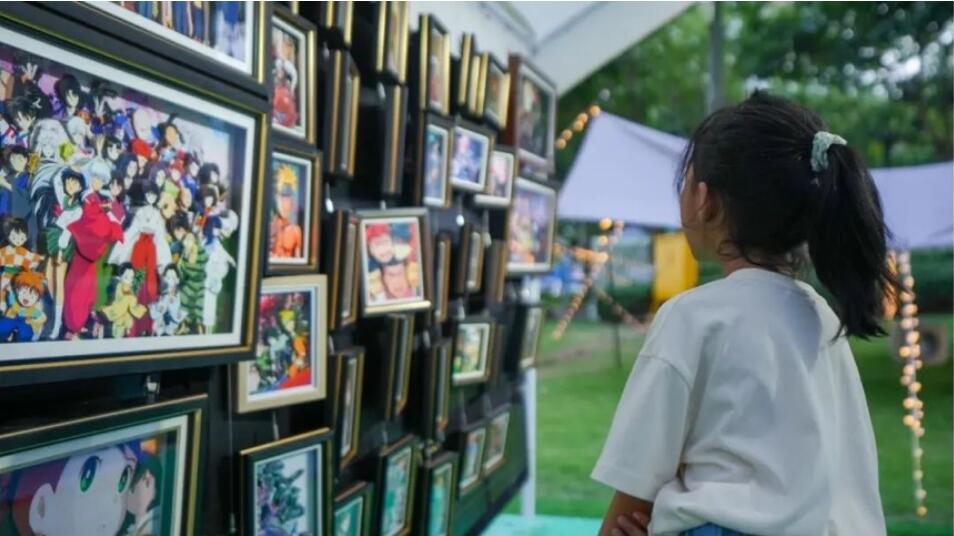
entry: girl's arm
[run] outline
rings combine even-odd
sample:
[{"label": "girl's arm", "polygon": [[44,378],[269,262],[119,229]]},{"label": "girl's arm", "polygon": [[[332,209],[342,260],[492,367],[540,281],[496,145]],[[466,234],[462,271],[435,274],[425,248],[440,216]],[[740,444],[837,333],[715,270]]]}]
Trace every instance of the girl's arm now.
[{"label": "girl's arm", "polygon": [[[616,491],[604,517],[599,536],[636,536],[640,534],[637,530],[642,529],[642,534],[648,534],[647,526],[652,512],[653,503],[627,495],[621,492]],[[614,533],[614,528],[620,532]]]}]

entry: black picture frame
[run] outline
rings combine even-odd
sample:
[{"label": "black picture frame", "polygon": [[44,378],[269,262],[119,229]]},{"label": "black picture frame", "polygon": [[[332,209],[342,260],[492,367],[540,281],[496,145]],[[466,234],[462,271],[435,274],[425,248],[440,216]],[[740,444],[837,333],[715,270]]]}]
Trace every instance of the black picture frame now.
[{"label": "black picture frame", "polygon": [[300,227],[302,236],[300,241],[303,252],[301,259],[287,260],[273,256],[276,251],[272,242],[276,231],[273,225],[278,201],[273,199],[269,207],[267,225],[268,235],[265,276],[306,274],[318,272],[320,264],[320,251],[323,181],[323,159],[320,151],[306,151],[296,144],[283,144],[281,138],[273,137],[269,159],[268,190],[272,196],[278,196],[283,179],[276,170],[276,161],[287,163],[290,167],[303,166],[308,170],[308,190],[304,197],[308,202],[307,206],[301,209],[300,220],[306,220]]},{"label": "black picture frame", "polygon": [[[558,96],[555,84],[538,69],[520,55],[511,55],[509,62],[511,87],[510,94],[508,125],[504,139],[506,143],[513,146],[517,150],[518,164],[518,176],[544,181],[555,171],[555,141],[556,101]],[[541,94],[548,98],[541,111],[544,115],[545,131],[539,135],[542,148],[532,149],[527,147],[529,143],[520,133],[526,130],[524,123],[528,120],[521,114],[522,100],[521,90],[525,81],[538,89]]]},{"label": "black picture frame", "polygon": [[411,364],[415,346],[414,330],[415,324],[415,314],[397,314],[388,316],[389,343],[386,348],[389,352],[386,378],[387,382],[384,391],[386,395],[385,412],[386,419],[394,419],[403,413],[408,404],[410,389]]},{"label": "black picture frame", "polygon": [[[558,191],[549,185],[519,177],[515,179],[511,206],[508,212],[507,233],[508,248],[510,252],[507,265],[507,275],[543,274],[551,271],[555,257],[554,246],[558,210],[557,206],[558,198]],[[540,222],[530,221],[534,218],[526,211],[539,212],[530,208],[534,196],[545,198],[550,205],[548,209],[549,215],[546,221],[546,229],[543,237],[537,237],[530,240],[546,250],[541,252],[526,249],[527,233],[538,233],[533,227],[538,226]]]},{"label": "black picture frame", "polygon": [[[452,382],[454,386],[485,383],[489,380],[493,369],[492,357],[495,340],[494,334],[496,325],[492,317],[488,316],[471,316],[456,322],[454,329],[454,342],[452,352]],[[463,353],[467,351],[468,340],[470,332],[482,332],[478,348],[477,367],[473,370],[466,370],[472,368],[464,361],[465,357]]]},{"label": "black picture frame", "polygon": [[329,330],[339,329],[354,324],[359,316],[359,296],[360,282],[359,278],[360,256],[359,220],[353,211],[338,209],[330,217],[329,234],[327,234],[324,269],[329,275]]},{"label": "black picture frame", "polygon": [[[452,74],[449,33],[445,26],[433,15],[425,13],[420,15],[418,29],[414,36],[410,60],[411,64],[410,83],[413,93],[412,103],[416,112],[430,111],[447,116],[451,114],[451,82]],[[431,57],[435,60],[432,66]]]},{"label": "black picture frame", "polygon": [[[506,65],[501,62],[493,53],[485,52],[481,55],[482,59],[480,85],[478,92],[477,112],[482,115],[485,121],[491,124],[500,131],[505,131],[508,125],[508,115],[510,99],[510,74]],[[490,97],[495,94],[497,95],[496,99]]]},{"label": "black picture frame", "polygon": [[450,422],[450,411],[452,358],[453,338],[444,338],[435,342],[428,351],[427,363],[425,368],[426,378],[424,390],[423,411],[422,422],[426,437],[438,441],[443,441]]},{"label": "black picture frame", "polygon": [[[332,357],[334,365],[334,395],[332,412],[335,432],[335,438],[334,442],[336,465],[339,472],[344,470],[356,459],[359,449],[363,406],[364,384],[365,352],[363,347],[351,347],[335,353]],[[351,394],[351,411],[347,410],[349,406],[347,384],[350,374],[354,374],[354,385]]]},{"label": "black picture frame", "polygon": [[447,320],[451,289],[452,260],[454,255],[452,238],[449,232],[439,232],[435,238],[434,253],[434,306],[434,320],[440,324]]},{"label": "black picture frame", "polygon": [[[478,488],[483,480],[483,464],[487,435],[487,419],[483,419],[469,424],[461,428],[456,437],[456,446],[459,457],[458,492],[460,497],[466,496]],[[472,472],[469,464],[472,459],[475,465]]]},{"label": "black picture frame", "polygon": [[[509,208],[512,202],[514,185],[516,179],[517,161],[516,153],[512,147],[500,145],[495,145],[488,162],[487,183],[486,193],[474,195],[474,204],[480,207],[499,210]],[[495,169],[497,164],[505,166],[510,172],[504,174],[508,183],[504,188],[506,192],[501,195],[495,186],[498,174]]]},{"label": "black picture frame", "polygon": [[[419,454],[419,439],[413,435],[407,435],[393,444],[382,447],[377,454],[376,507],[375,521],[377,533],[383,536],[406,536],[410,534],[413,526],[414,500],[416,489],[415,485]],[[403,522],[397,527],[384,527],[385,509],[389,507],[386,502],[389,485],[388,479],[389,473],[389,466],[393,463],[400,463],[401,458],[407,461],[407,485],[401,486],[405,491],[405,500]]]},{"label": "black picture frame", "polygon": [[430,534],[431,518],[435,514],[435,480],[439,478],[447,478],[446,491],[442,491],[444,508],[443,522],[439,525],[443,528],[438,534],[448,535],[452,534],[453,523],[457,492],[458,462],[459,458],[458,454],[452,451],[445,451],[422,463],[420,468],[419,487],[417,495],[420,499],[415,519],[415,533],[424,535]]},{"label": "black picture frame", "polygon": [[[453,121],[434,113],[426,112],[419,115],[416,143],[414,147],[415,154],[413,176],[413,203],[434,208],[446,208],[450,206],[452,195],[452,188],[450,182],[450,165],[452,156],[455,125]],[[436,161],[430,161],[429,148],[436,147],[442,147],[440,156],[433,155],[440,159],[438,170],[442,172],[443,178],[437,180],[441,184],[440,191],[436,191],[436,184],[428,184],[428,172]]]},{"label": "black picture frame", "polygon": [[[508,449],[510,442],[510,430],[513,425],[512,412],[512,406],[508,403],[497,408],[485,419],[487,435],[483,458],[481,462],[483,477],[488,477],[503,467],[508,462]],[[499,446],[500,453],[493,452],[498,447],[494,441],[496,434],[500,433],[501,422],[504,428],[502,433],[504,437]]]},{"label": "black picture frame", "polygon": [[299,100],[300,108],[296,113],[303,121],[301,129],[276,123],[275,112],[279,102],[287,102],[276,94],[274,80],[278,67],[276,53],[269,47],[268,69],[264,76],[272,108],[271,130],[310,146],[316,144],[317,132],[316,120],[318,116],[317,109],[318,59],[316,29],[314,25],[285,6],[274,4],[271,8],[271,15],[269,19],[269,27],[268,43],[274,43],[274,31],[278,29],[288,35],[299,34],[302,42],[299,52],[303,57],[298,66],[291,66],[294,73],[295,85],[304,88]]},{"label": "black picture frame", "polygon": [[[473,122],[458,118],[455,124],[454,135],[452,143],[450,170],[449,175],[449,181],[452,188],[470,193],[476,193],[485,194],[489,185],[488,176],[490,158],[494,150],[496,139],[496,135],[493,130]],[[457,165],[464,162],[457,157],[461,156],[459,152],[462,148],[461,137],[470,140],[477,139],[485,143],[485,149],[481,152],[477,170],[478,178],[476,183],[463,178],[463,173],[469,170]],[[461,157],[466,159],[468,155]]]},{"label": "black picture frame", "polygon": [[349,52],[342,50],[325,51],[327,55],[324,64],[325,81],[323,85],[324,107],[322,111],[323,133],[322,147],[326,165],[326,171],[331,177],[339,179],[351,179],[355,176],[356,162],[356,141],[358,129],[361,86],[361,74],[356,63]]},{"label": "black picture frame", "polygon": [[[360,526],[355,532],[347,531],[348,536],[370,536],[372,533],[375,485],[370,482],[358,481],[337,495],[334,500],[334,521],[333,534],[338,535],[339,522],[344,518],[341,514],[345,508],[352,508],[354,504],[360,504],[360,512],[357,517],[360,521]],[[350,516],[349,523],[353,523],[354,516]]]}]

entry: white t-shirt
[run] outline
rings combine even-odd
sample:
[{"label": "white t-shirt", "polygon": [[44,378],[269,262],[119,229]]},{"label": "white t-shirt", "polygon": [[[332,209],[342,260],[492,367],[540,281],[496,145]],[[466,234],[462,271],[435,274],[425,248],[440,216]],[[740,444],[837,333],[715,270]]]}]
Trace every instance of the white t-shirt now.
[{"label": "white t-shirt", "polygon": [[659,311],[625,387],[602,454],[591,477],[630,496],[654,502],[650,535],[675,535],[708,522],[748,534],[763,536],[878,536],[886,533],[879,493],[876,448],[866,402],[853,356],[844,336],[832,342],[840,322],[825,301],[810,286],[786,276],[761,269],[741,269],[722,279],[684,293],[666,303]]}]

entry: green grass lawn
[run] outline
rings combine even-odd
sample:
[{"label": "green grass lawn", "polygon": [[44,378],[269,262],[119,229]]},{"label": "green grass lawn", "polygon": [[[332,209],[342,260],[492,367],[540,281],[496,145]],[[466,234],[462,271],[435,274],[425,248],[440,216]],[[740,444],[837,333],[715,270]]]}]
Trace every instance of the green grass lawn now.
[{"label": "green grass lawn", "polygon": [[[554,324],[546,324],[542,340],[538,390],[538,412],[537,509],[538,513],[579,517],[601,517],[612,492],[589,479],[589,474],[598,456],[620,394],[643,337],[624,327],[622,339],[623,367],[617,367],[612,349],[612,328],[608,325],[577,320],[559,342],[550,337]],[[923,385],[926,436],[922,438],[924,477],[929,513],[923,521],[914,515],[909,431],[902,423],[904,390],[899,383],[900,365],[890,359],[886,339],[856,341],[852,344],[864,384],[878,444],[881,492],[890,534],[894,536],[916,536],[951,535],[954,497],[952,493],[952,365],[921,369],[919,378]],[[945,322],[950,330],[951,315],[935,319]]]}]

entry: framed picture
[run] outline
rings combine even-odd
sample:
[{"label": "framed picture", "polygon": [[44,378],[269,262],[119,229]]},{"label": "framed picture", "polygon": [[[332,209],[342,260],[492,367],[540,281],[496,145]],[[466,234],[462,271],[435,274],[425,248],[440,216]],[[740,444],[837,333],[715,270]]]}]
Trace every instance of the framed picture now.
[{"label": "framed picture", "polygon": [[[36,70],[32,79],[18,78],[20,96],[6,100],[8,113],[19,108],[25,121],[11,126],[0,140],[0,149],[22,151],[37,167],[28,169],[24,162],[14,180],[30,186],[31,196],[19,196],[9,221],[19,237],[0,253],[3,292],[14,290],[14,299],[0,320],[0,384],[14,383],[42,367],[45,381],[54,381],[58,373],[75,380],[82,367],[123,363],[125,373],[143,369],[144,361],[180,359],[167,366],[196,366],[195,357],[240,358],[250,352],[254,302],[258,293],[263,167],[266,161],[262,136],[265,114],[239,103],[205,96],[201,88],[168,85],[140,75],[137,66],[108,62],[64,48],[38,33],[23,33],[7,20],[7,11],[0,13],[0,79],[14,78],[25,69]],[[93,143],[93,127],[109,132],[101,144]],[[63,106],[53,109],[61,94]]]},{"label": "framed picture", "polygon": [[442,440],[449,424],[450,408],[450,397],[452,362],[452,352],[453,340],[448,338],[440,340],[430,348],[427,370],[427,378],[425,404],[425,427],[428,437]]},{"label": "framed picture", "polygon": [[405,536],[411,533],[416,469],[417,471],[418,440],[413,436],[409,435],[392,445],[384,447],[379,453],[378,462],[378,500],[378,533],[382,536]]},{"label": "framed picture", "polygon": [[355,173],[355,158],[361,82],[358,66],[347,51],[336,50],[331,52],[328,77],[325,95],[325,113],[327,118],[324,122],[325,133],[324,140],[324,152],[328,172],[336,177],[351,178]]},{"label": "framed picture", "polygon": [[434,302],[435,320],[438,322],[444,322],[448,317],[448,312],[450,288],[450,281],[452,250],[452,241],[450,236],[446,233],[440,233],[435,239],[435,255],[434,272],[435,276],[434,287]]},{"label": "framed picture", "polygon": [[471,318],[461,321],[457,324],[454,342],[452,377],[453,385],[460,385],[486,382],[490,375],[489,355],[493,331],[493,324],[491,320],[486,318]]},{"label": "framed picture", "polygon": [[450,536],[452,532],[453,507],[457,488],[458,456],[455,452],[445,452],[424,463],[421,468],[420,491],[421,502],[416,519],[417,528],[416,533],[425,536]]},{"label": "framed picture", "polygon": [[555,85],[539,71],[522,58],[514,55],[510,57],[511,98],[510,106],[512,111],[508,128],[508,142],[515,146],[519,162],[518,176],[545,180],[554,170],[554,148],[556,105],[557,95]]},{"label": "framed picture", "polygon": [[243,499],[242,518],[243,534],[252,535],[275,534],[328,534],[331,522],[332,488],[332,432],[326,428],[283,439],[240,451],[243,464],[242,495]]},{"label": "framed picture", "polygon": [[510,75],[506,68],[493,54],[485,53],[482,56],[482,74],[480,78],[482,85],[480,89],[480,111],[484,118],[501,130],[505,129],[507,125],[510,91]]},{"label": "framed picture", "polygon": [[402,84],[406,82],[409,28],[409,2],[393,1],[380,2],[378,9],[383,11],[385,16],[379,18],[378,71],[387,75],[397,83]]},{"label": "framed picture", "polygon": [[196,530],[197,491],[202,443],[202,416],[207,404],[204,395],[134,407],[18,431],[0,433],[0,512],[7,512],[4,534],[12,536],[43,534],[75,534],[78,527],[87,527],[99,534],[193,534]]},{"label": "framed picture", "polygon": [[468,243],[467,260],[467,272],[465,283],[465,290],[467,293],[480,291],[482,284],[485,247],[483,233],[476,229],[470,230],[470,239]]},{"label": "framed picture", "polygon": [[485,193],[487,186],[487,174],[490,155],[493,149],[493,133],[487,129],[472,124],[460,122],[455,128],[451,161],[450,181],[452,186],[465,191]]},{"label": "framed picture", "polygon": [[[407,105],[407,93],[405,87],[400,85],[392,85],[385,88],[383,141],[384,153],[384,160],[382,164],[382,193],[392,195],[397,195],[401,193],[403,184],[405,144]],[[398,2],[387,2],[391,4]],[[406,6],[406,2],[401,2]]]},{"label": "framed picture", "polygon": [[425,209],[394,209],[382,211],[362,211],[358,212],[361,256],[361,280],[363,314],[367,316],[386,313],[416,311],[430,308],[431,304],[427,278],[430,274],[427,217]]},{"label": "framed picture", "polygon": [[474,489],[482,478],[482,470],[487,434],[487,426],[482,422],[461,432],[459,448],[460,452],[460,463],[458,484],[460,493],[464,494]]},{"label": "framed picture", "polygon": [[[264,80],[262,59],[265,40],[264,23],[266,19],[264,3],[229,1],[218,2],[206,1],[186,2],[100,2],[80,3],[87,9],[101,12],[121,23],[115,25],[117,32],[123,32],[135,42],[141,43],[140,39],[129,35],[130,30],[155,36],[169,46],[168,55],[175,58],[181,58],[183,54],[212,62],[234,72],[247,76],[261,84]],[[81,14],[83,21],[89,18]],[[112,25],[102,25],[104,29]]]},{"label": "framed picture", "polygon": [[334,528],[332,532],[335,536],[371,536],[374,487],[372,483],[360,481],[339,494],[335,499],[334,512]]},{"label": "framed picture", "polygon": [[451,69],[449,33],[432,15],[422,14],[419,21],[418,40],[419,63],[417,70],[420,76],[419,85],[419,99],[418,108],[422,111],[430,110],[440,114],[450,115],[450,85]]},{"label": "framed picture", "polygon": [[472,33],[466,32],[461,35],[459,58],[456,63],[454,90],[454,107],[457,112],[472,115],[473,103],[477,98],[478,83],[474,75],[480,72],[480,56],[476,51],[476,36]]},{"label": "framed picture", "polygon": [[338,210],[331,215],[331,231],[325,271],[330,275],[330,294],[329,322],[332,330],[354,323],[358,317],[359,305],[359,290],[358,273],[360,264],[359,239],[359,221],[352,211]]},{"label": "framed picture", "polygon": [[268,82],[271,92],[271,125],[274,130],[310,144],[315,143],[316,93],[315,85],[317,81],[315,74],[316,54],[316,33],[313,25],[282,6],[274,6],[270,32],[271,71]]},{"label": "framed picture", "polygon": [[386,390],[387,397],[386,408],[386,418],[392,419],[401,414],[407,405],[409,393],[410,368],[414,345],[414,315],[394,315],[389,318],[390,342],[388,346],[390,352],[389,363],[388,384]]},{"label": "framed picture", "polygon": [[305,2],[300,7],[300,11],[316,15],[320,27],[324,30],[323,37],[333,48],[349,48],[352,43],[353,12],[354,8],[352,0],[335,0],[324,2]]},{"label": "framed picture", "polygon": [[326,275],[309,275],[268,278],[264,281],[259,305],[256,353],[254,361],[241,362],[235,365],[237,377],[237,411],[243,413],[325,399],[327,384],[327,328]]},{"label": "framed picture", "polygon": [[321,153],[308,155],[289,148],[277,147],[272,151],[271,164],[271,178],[272,204],[269,221],[268,274],[295,273],[313,273],[318,270],[321,192]]},{"label": "framed picture", "polygon": [[509,256],[507,242],[503,240],[492,240],[487,257],[486,266],[487,275],[486,280],[487,282],[485,291],[486,301],[487,305],[503,303],[506,286],[507,264]]},{"label": "framed picture", "polygon": [[555,190],[528,180],[518,177],[515,182],[512,206],[509,211],[508,230],[508,243],[509,251],[508,274],[545,273],[551,269],[553,257],[553,242],[555,230],[557,209],[556,204],[557,195]]},{"label": "framed picture", "polygon": [[493,151],[490,158],[488,173],[489,174],[487,192],[486,194],[478,194],[474,196],[474,201],[477,206],[507,208],[511,204],[516,165],[514,153],[511,149],[498,146]]},{"label": "framed picture", "polygon": [[419,193],[416,197],[424,205],[437,208],[445,208],[450,205],[451,197],[451,190],[449,181],[452,141],[454,130],[453,122],[435,114],[427,113],[423,116],[420,140],[418,146],[417,173],[416,188]]},{"label": "framed picture", "polygon": [[364,364],[364,352],[362,348],[355,347],[335,354],[335,392],[334,419],[336,434],[336,457],[339,470],[343,469],[351,463],[358,452],[362,405]]},{"label": "framed picture", "polygon": [[488,475],[499,467],[504,463],[507,445],[511,413],[509,405],[505,409],[489,419],[487,427],[487,442],[483,460],[483,474]]},{"label": "framed picture", "polygon": [[542,307],[531,307],[526,309],[524,321],[519,364],[520,369],[523,370],[532,367],[536,364],[540,335],[542,330],[543,318],[543,311]]}]

